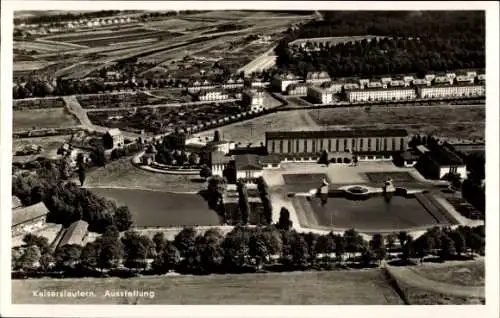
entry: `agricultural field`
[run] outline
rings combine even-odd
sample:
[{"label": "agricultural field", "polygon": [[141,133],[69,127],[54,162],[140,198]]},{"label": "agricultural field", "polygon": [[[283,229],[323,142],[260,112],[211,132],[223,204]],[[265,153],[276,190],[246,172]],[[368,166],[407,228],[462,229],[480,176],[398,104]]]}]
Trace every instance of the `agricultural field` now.
[{"label": "agricultural field", "polygon": [[485,282],[485,265],[484,260],[476,260],[478,261],[463,262],[444,264],[430,264],[416,268],[412,268],[412,270],[421,276],[434,281],[464,286],[484,286]]},{"label": "agricultural field", "polygon": [[[163,304],[206,305],[210,304],[229,305],[384,305],[403,305],[402,301],[386,281],[379,269],[357,271],[304,272],[195,276],[157,276],[123,279],[114,278],[56,279],[44,279],[12,280],[12,299],[18,304],[50,303],[119,304],[135,303],[140,304]],[[96,297],[86,299],[66,298],[46,298],[33,297],[31,290],[71,290],[75,285],[80,290],[95,291]],[[106,290],[142,290],[144,286],[155,293],[155,297],[135,299],[103,297]]]},{"label": "agricultural field", "polygon": [[349,127],[366,128],[402,128],[407,129],[409,133],[432,134],[438,136],[451,136],[459,138],[484,138],[485,130],[485,106],[451,106],[417,107],[403,107],[399,108],[373,107],[369,108],[369,110],[361,108],[335,108],[310,110],[309,115],[318,125],[332,129]]},{"label": "agricultural field", "polygon": [[[33,145],[42,147],[42,152],[37,156],[41,156],[49,158],[54,158],[58,157],[57,153],[57,149],[61,147],[65,143],[69,142],[71,135],[58,135],[56,136],[43,137],[29,138],[13,138],[12,143],[13,143],[12,148],[13,154],[17,151],[21,151],[27,147]],[[28,161],[36,156],[14,156],[13,159],[15,161]]]},{"label": "agricultural field", "polygon": [[19,111],[13,111],[13,131],[21,131],[30,129],[53,128],[65,128],[80,125],[77,119],[67,112],[66,108],[52,108],[50,109],[27,110]]},{"label": "agricultural field", "polygon": [[47,61],[41,60],[34,60],[32,61],[15,61],[17,62],[13,64],[13,72],[19,73],[20,72],[30,72],[42,69],[50,65],[52,63]]},{"label": "agricultural field", "polygon": [[265,141],[265,131],[298,130],[316,130],[320,128],[310,117],[306,111],[287,111],[285,112],[279,112],[266,115],[236,123],[227,125],[222,127],[205,131],[195,135],[203,138],[213,136],[215,130],[219,130],[226,140],[231,140],[241,142],[244,144],[249,143],[258,144]]}]

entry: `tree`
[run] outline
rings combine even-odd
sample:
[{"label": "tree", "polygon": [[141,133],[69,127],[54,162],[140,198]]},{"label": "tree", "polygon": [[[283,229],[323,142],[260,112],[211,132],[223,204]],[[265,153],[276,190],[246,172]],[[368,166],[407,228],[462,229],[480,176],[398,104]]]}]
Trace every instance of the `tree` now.
[{"label": "tree", "polygon": [[319,159],[318,163],[320,164],[324,164],[328,166],[329,164],[328,152],[325,150],[323,150]]},{"label": "tree", "polygon": [[173,243],[169,242],[167,242],[163,251],[163,265],[165,270],[167,271],[175,269],[180,260],[180,254],[178,250]]},{"label": "tree", "polygon": [[98,144],[94,149],[92,153],[91,154],[91,158],[94,163],[98,166],[102,167],[106,165],[106,158],[105,151],[104,147],[100,144]]},{"label": "tree", "polygon": [[456,251],[453,240],[447,235],[443,234],[441,238],[440,251],[440,258],[444,260],[449,259],[450,256],[456,253]]},{"label": "tree", "polygon": [[251,233],[249,229],[245,227],[236,226],[233,230],[226,235],[221,245],[223,250],[223,264],[226,270],[232,272],[237,272],[244,268],[247,264],[247,260],[249,252],[249,246]]},{"label": "tree", "polygon": [[100,245],[97,243],[93,242],[89,242],[82,248],[80,256],[80,264],[83,268],[92,269],[97,268],[99,263],[98,264],[100,252]]},{"label": "tree", "polygon": [[255,233],[250,237],[249,246],[249,256],[253,257],[256,261],[257,270],[258,269],[260,269],[264,260],[265,260],[269,253],[267,249],[267,248],[263,234],[259,231],[260,232]]},{"label": "tree", "polygon": [[124,263],[125,267],[137,269],[146,267],[146,259],[149,253],[152,243],[150,239],[146,237],[142,237],[138,232],[134,231],[127,231],[121,239],[122,245],[123,243],[125,261]]},{"label": "tree", "polygon": [[203,165],[200,170],[200,177],[206,180],[207,180],[207,178],[212,176],[212,171],[207,165]]},{"label": "tree", "polygon": [[408,235],[406,239],[405,243],[402,248],[402,259],[407,262],[411,256],[412,257],[414,254],[414,244],[413,237],[409,235]]},{"label": "tree", "polygon": [[248,220],[250,212],[250,206],[249,202],[247,189],[245,184],[244,181],[240,180],[237,185],[239,198],[238,203],[241,218],[240,222],[245,225],[248,223]]},{"label": "tree", "polygon": [[121,242],[115,234],[117,232],[111,230],[106,232],[97,240],[96,240],[99,245],[98,267],[102,269],[109,269],[117,267],[121,258],[123,254],[123,246]]},{"label": "tree", "polygon": [[80,183],[81,186],[83,187],[86,177],[86,171],[83,165],[79,165],[78,171],[78,175]]},{"label": "tree", "polygon": [[373,260],[378,259],[378,258],[375,252],[369,248],[365,247],[363,247],[360,252],[361,252],[361,262],[365,267],[371,265]]},{"label": "tree", "polygon": [[282,207],[280,211],[280,214],[278,222],[276,225],[276,228],[286,231],[288,231],[292,228],[293,224],[293,221],[290,220],[290,212],[284,207]]},{"label": "tree", "polygon": [[57,268],[64,269],[69,268],[73,268],[80,262],[81,256],[82,247],[78,245],[71,244],[65,245],[57,249],[54,256]]},{"label": "tree", "polygon": [[303,267],[308,265],[308,261],[310,257],[309,252],[309,248],[303,236],[297,233],[291,243],[292,259],[292,263],[294,266]]},{"label": "tree", "polygon": [[315,247],[315,253],[319,254],[323,254],[323,260],[328,260],[330,254],[335,252],[335,244],[334,237],[332,233],[328,233],[330,234],[320,235],[318,238]]},{"label": "tree", "polygon": [[452,231],[449,235],[452,240],[453,241],[456,252],[459,256],[466,251],[466,241],[464,236],[461,231],[457,230]]},{"label": "tree", "polygon": [[359,233],[353,229],[352,229],[345,231],[343,236],[345,244],[345,250],[348,254],[348,256],[353,256],[351,255],[361,251],[362,248],[365,242]]},{"label": "tree", "polygon": [[387,249],[389,252],[394,248],[395,244],[395,239],[394,235],[387,235],[386,239],[386,243]]},{"label": "tree", "polygon": [[402,231],[398,233],[398,238],[401,248],[403,247],[408,237],[408,233],[404,231]]},{"label": "tree", "polygon": [[217,129],[214,133],[213,141],[215,142],[219,142],[220,140],[220,133]]},{"label": "tree", "polygon": [[161,253],[164,249],[167,242],[165,238],[165,236],[163,232],[158,232],[153,236],[153,240],[156,252],[157,255]]},{"label": "tree", "polygon": [[199,165],[200,163],[201,158],[200,157],[197,153],[193,152],[191,152],[189,156],[189,164],[194,165]]},{"label": "tree", "polygon": [[133,225],[132,216],[131,212],[127,206],[121,206],[119,207],[118,207],[113,217],[114,222],[117,228],[120,232],[128,230]]},{"label": "tree", "polygon": [[39,248],[41,253],[45,253],[49,252],[50,247],[47,238],[43,236],[39,236],[29,233],[23,237],[23,242],[24,242],[26,246],[36,246]]},{"label": "tree", "polygon": [[272,206],[270,198],[268,186],[263,177],[259,177],[257,180],[257,186],[261,200],[263,208],[263,223],[267,225],[271,224],[272,220]]},{"label": "tree", "polygon": [[370,249],[373,252],[375,257],[379,262],[385,258],[387,250],[385,245],[384,238],[381,234],[374,234],[372,238],[369,243]]},{"label": "tree", "polygon": [[421,262],[427,254],[428,255],[432,250],[433,248],[433,239],[427,234],[429,233],[426,233],[421,236],[415,241],[415,250],[417,255],[420,259]]},{"label": "tree", "polygon": [[36,245],[32,245],[27,247],[23,250],[23,251],[19,259],[19,265],[20,269],[24,271],[31,270],[35,269],[40,260],[41,256],[40,250]]},{"label": "tree", "polygon": [[195,245],[195,240],[197,235],[195,229],[191,227],[184,227],[175,237],[173,243],[174,245],[178,250],[181,256],[181,257],[185,257],[194,249]]},{"label": "tree", "polygon": [[40,263],[40,270],[46,272],[50,270],[54,261],[54,257],[49,253],[43,253],[41,256],[39,263]]}]

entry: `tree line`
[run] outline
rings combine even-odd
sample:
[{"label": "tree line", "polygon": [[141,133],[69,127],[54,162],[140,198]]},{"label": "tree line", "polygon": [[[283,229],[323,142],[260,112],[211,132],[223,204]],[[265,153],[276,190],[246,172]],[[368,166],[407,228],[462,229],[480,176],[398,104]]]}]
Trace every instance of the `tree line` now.
[{"label": "tree line", "polygon": [[[431,71],[446,71],[467,68],[485,68],[485,28],[484,13],[480,12],[368,12],[337,12],[325,13],[325,21],[314,21],[304,25],[298,29],[294,28],[289,30],[276,48],[277,64],[281,71],[288,71],[303,75],[310,71],[324,70],[337,77],[346,76],[366,76],[392,74],[405,74],[416,73],[421,75]],[[381,36],[381,39],[364,40],[345,43],[341,42],[334,45],[328,44],[306,43],[306,47],[294,46],[290,47],[289,43],[298,38],[346,36],[365,36],[367,35]]]},{"label": "tree line", "polygon": [[118,269],[146,274],[163,274],[173,270],[185,274],[233,273],[263,271],[276,271],[322,269],[331,269],[335,267],[374,267],[390,255],[407,263],[414,259],[422,260],[429,255],[436,257],[443,261],[474,253],[484,254],[484,227],[459,227],[455,230],[435,228],[430,229],[422,236],[414,240],[412,236],[405,232],[387,236],[375,234],[367,241],[354,229],[348,230],[341,235],[332,233],[321,235],[313,233],[299,233],[291,229],[290,219],[286,220],[286,212],[283,208],[282,219],[276,224],[265,227],[252,227],[237,226],[224,235],[217,229],[210,229],[202,234],[191,228],[185,228],[176,235],[173,240],[167,240],[162,232],[157,233],[151,238],[133,230],[129,230],[121,235],[115,226],[109,226],[98,239],[83,246],[75,245],[61,246],[51,253],[46,239],[31,234],[25,235],[23,248],[13,248],[13,270],[48,272],[58,271],[68,275],[110,274]]}]

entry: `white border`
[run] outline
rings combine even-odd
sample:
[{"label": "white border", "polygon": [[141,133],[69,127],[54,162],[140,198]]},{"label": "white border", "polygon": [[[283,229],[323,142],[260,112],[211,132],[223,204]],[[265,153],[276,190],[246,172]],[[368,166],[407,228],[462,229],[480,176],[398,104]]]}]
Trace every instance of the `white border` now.
[{"label": "white border", "polygon": [[[499,49],[498,43],[499,17],[499,6],[497,2],[475,2],[471,1],[451,2],[407,2],[403,1],[357,2],[260,1],[219,2],[205,1],[122,1],[21,1],[3,0],[1,4],[2,23],[1,48],[1,84],[0,135],[1,139],[0,168],[1,183],[0,190],[1,214],[1,263],[0,315],[10,317],[82,317],[86,316],[99,317],[119,316],[124,317],[226,317],[302,317],[306,316],[317,317],[423,317],[427,316],[480,317],[499,317],[499,230],[498,172],[499,162],[498,152],[499,94],[498,65]],[[487,148],[486,173],[488,177],[487,184],[487,202],[488,220],[486,230],[487,234],[486,289],[487,298],[485,306],[165,306],[161,305],[147,306],[105,305],[11,305],[10,262],[11,175],[12,123],[11,93],[12,81],[12,22],[13,10],[87,10],[91,8],[96,10],[115,9],[164,10],[199,9],[254,9],[345,10],[487,10],[487,44],[487,112],[486,127]]]}]

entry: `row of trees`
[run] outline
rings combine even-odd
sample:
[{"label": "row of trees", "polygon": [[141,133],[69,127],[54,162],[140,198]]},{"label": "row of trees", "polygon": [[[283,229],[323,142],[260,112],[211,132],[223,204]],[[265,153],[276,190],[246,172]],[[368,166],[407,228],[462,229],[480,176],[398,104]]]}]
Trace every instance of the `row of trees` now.
[{"label": "row of trees", "polygon": [[[341,263],[356,263],[362,266],[370,266],[386,258],[388,253],[397,253],[402,260],[408,260],[415,257],[422,259],[428,255],[436,255],[444,260],[466,253],[484,253],[484,227],[460,227],[455,230],[434,228],[429,230],[422,236],[415,240],[405,232],[385,237],[379,234],[374,234],[368,242],[353,229],[347,231],[342,235],[330,233],[325,235],[320,235],[313,233],[299,233],[279,223],[273,226],[252,228],[238,226],[225,235],[216,229],[210,229],[201,235],[192,228],[186,228],[179,232],[172,241],[166,240],[163,233],[159,232],[152,239],[134,231],[128,231],[120,237],[119,231],[113,226],[108,227],[101,237],[83,247],[75,245],[67,245],[57,249],[52,259],[45,239],[30,235],[26,236],[23,250],[13,249],[13,269],[31,270],[39,261],[41,270],[62,270],[79,269],[103,271],[116,269],[124,267],[136,271],[142,270],[154,274],[161,274],[173,270],[183,273],[199,274],[218,273],[234,273],[272,268],[278,266],[280,270],[319,268],[329,268],[333,265]],[[286,219],[286,209],[281,216]]]},{"label": "row of trees", "polygon": [[[358,12],[337,12],[325,13],[324,21],[314,21],[304,25],[299,29],[291,28],[276,48],[277,64],[281,70],[294,72],[301,76],[309,71],[324,70],[335,76],[368,76],[390,74],[416,73],[422,75],[429,71],[442,71],[466,68],[485,68],[485,23],[484,14],[480,12],[402,12],[361,12],[358,18]],[[369,41],[365,40],[345,43],[339,43],[335,45],[310,43],[304,49],[300,47],[290,48],[288,43],[298,38],[345,36],[364,36],[366,35],[385,36],[383,39]]]}]

